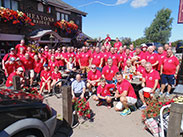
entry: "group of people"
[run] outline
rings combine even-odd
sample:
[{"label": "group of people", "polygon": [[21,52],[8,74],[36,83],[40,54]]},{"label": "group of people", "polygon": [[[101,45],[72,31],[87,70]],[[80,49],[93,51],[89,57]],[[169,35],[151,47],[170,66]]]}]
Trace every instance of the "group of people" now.
[{"label": "group of people", "polygon": [[5,71],[7,78],[6,84],[7,88],[13,88],[13,76],[17,75],[21,77],[21,82],[33,86],[34,81],[40,81],[40,94],[42,94],[45,88],[50,92],[57,81],[63,78],[60,70],[69,73],[80,69],[82,73],[87,74],[87,82],[82,81],[80,73],[76,75],[76,79],[71,86],[73,97],[77,97],[84,98],[87,88],[90,94],[94,94],[93,99],[98,102],[97,105],[99,106],[104,102],[106,102],[108,108],[111,108],[113,98],[119,101],[118,102],[115,107],[115,111],[122,111],[120,115],[127,115],[131,113],[129,106],[133,106],[137,102],[137,97],[133,87],[129,80],[125,79],[125,75],[129,76],[130,74],[142,76],[142,88],[139,92],[139,96],[143,103],[142,110],[147,106],[144,97],[144,92],[148,92],[152,96],[156,92],[161,96],[163,95],[166,85],[168,85],[166,95],[168,97],[175,82],[179,69],[179,61],[173,54],[171,46],[167,44],[161,47],[149,46],[149,47],[145,44],[135,48],[133,44],[128,46],[124,45],[116,37],[116,43],[112,47],[110,43],[111,39],[108,34],[103,44],[98,44],[98,46],[90,46],[88,47],[84,46],[80,49],[72,47],[65,47],[54,49],[49,49],[47,45],[37,53],[33,52],[31,47],[26,47],[23,39],[15,48],[11,48],[9,53],[5,55],[2,62],[2,66]]}]

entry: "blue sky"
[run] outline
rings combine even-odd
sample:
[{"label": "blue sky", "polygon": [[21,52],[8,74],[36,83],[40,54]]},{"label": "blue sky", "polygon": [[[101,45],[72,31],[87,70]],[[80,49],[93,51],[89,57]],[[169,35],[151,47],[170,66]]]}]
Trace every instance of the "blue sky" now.
[{"label": "blue sky", "polygon": [[[107,33],[109,33],[112,38],[114,39],[117,37],[131,37],[133,41],[134,40],[136,39],[144,36],[144,31],[146,27],[150,26],[150,25],[155,17],[155,15],[160,9],[164,8],[168,8],[172,10],[171,18],[172,17],[174,18],[172,26],[172,32],[169,41],[173,41],[181,39],[183,39],[183,24],[177,24],[178,17],[179,1],[180,0],[100,0],[98,1],[103,2],[103,4],[96,3],[84,6],[81,6],[92,2],[94,1],[90,0],[62,0],[65,2],[77,8],[82,11],[86,12],[89,14],[85,17],[83,17],[83,32],[92,37],[92,38],[96,38],[100,36],[105,39]],[[113,4],[108,6],[102,5],[104,4]]]}]

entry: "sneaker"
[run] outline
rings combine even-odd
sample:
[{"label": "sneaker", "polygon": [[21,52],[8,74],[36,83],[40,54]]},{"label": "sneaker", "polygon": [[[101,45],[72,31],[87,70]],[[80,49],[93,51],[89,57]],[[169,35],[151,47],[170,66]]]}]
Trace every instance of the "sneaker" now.
[{"label": "sneaker", "polygon": [[146,105],[142,105],[139,109],[142,110],[146,109],[147,106]]},{"label": "sneaker", "polygon": [[166,92],[165,96],[168,97],[170,96],[170,93]]},{"label": "sneaker", "polygon": [[164,94],[161,92],[159,92],[159,96],[162,96]]},{"label": "sneaker", "polygon": [[131,110],[128,108],[129,109],[124,109],[120,114],[121,116],[125,116],[131,114]]}]

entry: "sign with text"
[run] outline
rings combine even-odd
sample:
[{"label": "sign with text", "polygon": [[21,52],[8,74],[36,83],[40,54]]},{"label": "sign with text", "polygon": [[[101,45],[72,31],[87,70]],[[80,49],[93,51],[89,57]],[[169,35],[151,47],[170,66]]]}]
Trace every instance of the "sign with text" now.
[{"label": "sign with text", "polygon": [[178,23],[183,23],[183,0],[180,0],[179,10],[178,19]]},{"label": "sign with text", "polygon": [[54,22],[55,22],[55,19],[52,17],[45,16],[32,13],[27,13],[27,16],[32,19],[32,22],[36,24],[43,25],[51,26],[49,25]]}]

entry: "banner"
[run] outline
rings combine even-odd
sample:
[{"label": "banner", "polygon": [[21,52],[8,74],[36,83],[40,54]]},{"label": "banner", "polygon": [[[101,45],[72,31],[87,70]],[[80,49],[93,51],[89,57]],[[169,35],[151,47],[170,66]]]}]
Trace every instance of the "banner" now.
[{"label": "banner", "polygon": [[183,23],[183,0],[180,0],[179,10],[178,19],[178,23]]}]

